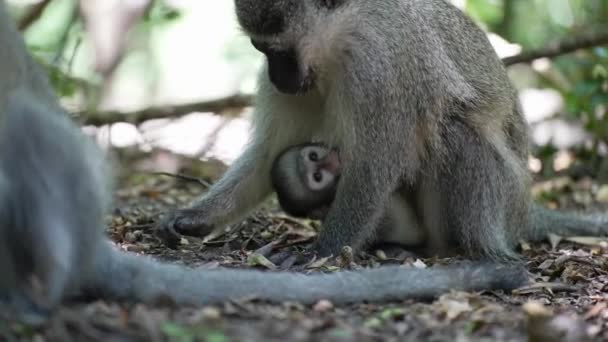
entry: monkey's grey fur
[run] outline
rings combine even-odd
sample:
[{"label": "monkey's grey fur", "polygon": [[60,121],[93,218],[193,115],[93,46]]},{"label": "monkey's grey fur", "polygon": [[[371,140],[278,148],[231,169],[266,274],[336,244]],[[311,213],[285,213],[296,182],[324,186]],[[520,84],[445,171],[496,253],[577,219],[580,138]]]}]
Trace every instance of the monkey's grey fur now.
[{"label": "monkey's grey fur", "polygon": [[[339,154],[338,150],[321,143],[307,143],[293,146],[280,153],[273,163],[271,170],[271,182],[280,206],[287,214],[297,217],[324,220],[333,201],[339,180],[341,167],[339,157],[331,159],[325,159],[332,153]],[[370,244],[381,243],[399,244],[408,247],[424,247],[427,232],[421,226],[407,200],[400,191],[396,191],[391,197],[387,208],[377,227],[375,237],[369,241]],[[325,174],[323,183],[318,182],[314,191],[311,185],[313,181],[311,174],[320,170],[324,168]],[[311,160],[307,153],[315,152],[317,156],[317,161]],[[423,254],[431,256],[432,252]],[[425,252],[423,248],[420,252]]]},{"label": "monkey's grey fur", "polygon": [[284,148],[306,142],[321,141],[340,148],[344,168],[335,198],[313,249],[319,255],[337,255],[344,244],[357,248],[372,236],[391,195],[399,188],[403,188],[412,207],[427,231],[430,247],[441,254],[457,246],[471,257],[502,261],[519,260],[515,249],[518,239],[528,234],[539,238],[547,232],[570,234],[604,233],[608,230],[604,220],[580,219],[547,211],[531,203],[529,173],[527,169],[528,133],[515,90],[484,32],[454,6],[443,0],[235,0],[239,23],[256,48],[265,54],[267,62],[260,75],[255,107],[253,139],[245,151],[208,193],[188,208],[174,212],[161,224],[161,232],[170,244],[181,234],[201,235],[242,217],[271,193],[269,174],[272,162]]},{"label": "monkey's grey fur", "polygon": [[525,281],[522,270],[515,267],[502,267],[490,264],[471,264],[462,268],[442,268],[423,270],[388,267],[357,272],[308,275],[288,273],[276,273],[248,270],[195,270],[180,266],[160,263],[152,259],[122,252],[112,246],[103,233],[103,217],[109,202],[111,185],[106,177],[108,167],[96,146],[85,137],[60,107],[44,74],[29,55],[7,12],[4,1],[0,1],[0,315],[36,322],[46,309],[52,309],[65,298],[98,296],[125,300],[150,302],[160,298],[168,298],[179,304],[200,304],[218,302],[241,297],[252,297],[272,301],[290,300],[310,303],[325,298],[338,303],[355,301],[434,297],[450,289],[473,290],[492,288],[511,289]]},{"label": "monkey's grey fur", "polygon": [[[273,163],[271,170],[271,182],[276,193],[279,204],[284,211],[292,216],[323,220],[327,214],[327,209],[331,204],[338,185],[340,174],[341,165],[334,166],[338,171],[325,170],[335,178],[330,182],[325,182],[323,187],[317,187],[314,191],[308,182],[312,179],[309,175],[328,163],[325,159],[330,148],[323,143],[306,143],[290,147],[281,153]],[[369,243],[395,243],[410,247],[423,247],[426,239],[426,229],[420,225],[407,200],[407,193],[398,190],[391,196],[387,209],[379,223],[376,236]],[[606,216],[576,216],[572,214],[565,214],[549,211],[535,204],[528,229],[523,230],[521,238],[533,241],[541,240],[547,237],[547,233],[557,231],[569,234],[578,234],[599,235],[603,233],[602,224],[606,222]],[[318,162],[305,161],[304,150],[312,147],[316,148],[315,152],[320,155]],[[433,255],[435,251],[428,251],[423,248],[418,251],[428,256]]]}]

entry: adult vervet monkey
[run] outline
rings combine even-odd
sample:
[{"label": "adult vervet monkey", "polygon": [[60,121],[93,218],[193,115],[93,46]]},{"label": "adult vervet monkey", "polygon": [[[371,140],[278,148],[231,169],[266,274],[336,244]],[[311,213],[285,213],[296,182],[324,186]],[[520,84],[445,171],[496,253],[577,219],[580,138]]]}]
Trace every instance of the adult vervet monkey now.
[{"label": "adult vervet monkey", "polygon": [[237,17],[243,30],[251,39],[252,45],[266,56],[266,64],[261,72],[255,106],[253,138],[248,147],[210,191],[187,208],[171,213],[159,227],[169,244],[175,244],[180,234],[203,235],[246,214],[271,193],[270,168],[279,153],[290,146],[312,141],[320,141],[340,149],[343,168],[335,196],[312,250],[320,256],[337,255],[343,246],[360,247],[374,232],[392,194],[399,188],[405,188],[412,207],[428,234],[429,243],[439,255],[458,247],[471,257],[501,261],[513,261],[519,259],[514,247],[521,235],[542,239],[547,231],[603,234],[608,230],[605,221],[584,220],[551,212],[530,202],[530,177],[527,169],[528,133],[516,92],[484,32],[454,6],[443,0],[235,0]]},{"label": "adult vervet monkey", "polygon": [[385,267],[357,272],[310,275],[242,270],[198,270],[158,262],[152,259],[120,251],[112,246],[103,233],[103,218],[111,198],[106,163],[97,147],[85,137],[59,105],[45,75],[28,53],[8,14],[4,1],[0,1],[0,316],[38,323],[64,299],[83,296],[146,302],[152,302],[160,298],[170,299],[179,304],[201,304],[219,302],[242,297],[254,297],[270,301],[296,301],[311,303],[321,299],[329,299],[336,303],[434,297],[450,289],[475,290],[494,288],[510,289],[525,281],[521,269],[487,264],[471,264],[461,268],[440,268],[425,270]]},{"label": "adult vervet monkey", "polygon": [[[271,169],[271,182],[276,193],[279,204],[284,211],[292,216],[324,220],[333,201],[342,171],[338,149],[327,146],[321,143],[307,143],[290,147],[279,154]],[[401,188],[393,193],[376,230],[376,235],[371,237],[369,243],[386,243],[399,244],[405,247],[415,248],[424,255],[431,256],[438,252],[426,248],[428,231],[425,226],[421,225],[408,203],[408,193]],[[521,229],[519,238],[523,240],[537,240],[552,232],[571,235],[597,234],[601,229],[602,222],[606,221],[605,217],[596,219],[592,217],[577,216],[542,210],[537,210],[530,223],[527,229]]]}]

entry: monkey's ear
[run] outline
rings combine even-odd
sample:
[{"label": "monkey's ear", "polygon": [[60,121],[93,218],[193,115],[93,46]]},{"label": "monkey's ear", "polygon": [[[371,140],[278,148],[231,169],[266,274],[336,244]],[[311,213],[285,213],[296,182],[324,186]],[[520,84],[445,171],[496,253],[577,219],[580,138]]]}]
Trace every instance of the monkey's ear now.
[{"label": "monkey's ear", "polygon": [[321,7],[329,9],[333,9],[338,7],[343,4],[347,0],[317,0],[320,6]]}]

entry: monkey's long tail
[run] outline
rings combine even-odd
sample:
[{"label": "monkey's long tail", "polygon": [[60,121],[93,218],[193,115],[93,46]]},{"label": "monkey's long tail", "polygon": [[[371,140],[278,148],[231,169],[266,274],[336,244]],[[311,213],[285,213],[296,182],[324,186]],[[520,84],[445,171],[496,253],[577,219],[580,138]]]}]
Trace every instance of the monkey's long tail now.
[{"label": "monkey's long tail", "polygon": [[569,212],[561,212],[548,209],[536,203],[530,207],[530,216],[529,227],[526,238],[532,241],[538,241],[546,239],[549,233],[564,236],[603,236],[608,235],[608,216],[599,214],[581,214]]},{"label": "monkey's long tail", "polygon": [[111,248],[112,253],[103,253],[107,256],[97,263],[94,279],[89,280],[89,290],[95,291],[94,295],[106,298],[150,302],[160,298],[171,298],[175,303],[200,305],[221,302],[232,299],[252,298],[273,302],[295,301],[308,304],[324,299],[339,303],[370,301],[374,302],[412,298],[417,299],[430,299],[452,290],[472,291],[494,289],[511,290],[526,283],[527,275],[520,265],[507,266],[495,264],[468,264],[446,267],[433,267],[426,269],[402,268],[398,266],[389,266],[366,270],[307,275],[293,272],[269,272],[257,270],[215,269],[194,269],[182,266],[161,263],[150,258],[124,253]]}]

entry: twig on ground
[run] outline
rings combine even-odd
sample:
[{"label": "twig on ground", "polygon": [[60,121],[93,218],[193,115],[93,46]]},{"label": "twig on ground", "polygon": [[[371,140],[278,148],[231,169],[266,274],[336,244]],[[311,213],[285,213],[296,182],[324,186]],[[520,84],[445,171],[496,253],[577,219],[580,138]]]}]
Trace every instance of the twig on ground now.
[{"label": "twig on ground", "polygon": [[210,183],[199,178],[185,175],[181,174],[175,174],[167,172],[153,172],[153,174],[158,175],[162,175],[171,177],[176,178],[180,180],[197,183],[203,186],[204,187],[208,188],[212,185]]}]

